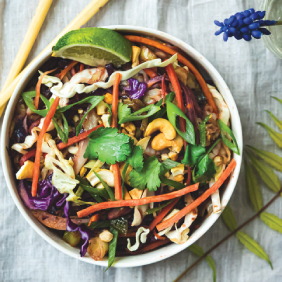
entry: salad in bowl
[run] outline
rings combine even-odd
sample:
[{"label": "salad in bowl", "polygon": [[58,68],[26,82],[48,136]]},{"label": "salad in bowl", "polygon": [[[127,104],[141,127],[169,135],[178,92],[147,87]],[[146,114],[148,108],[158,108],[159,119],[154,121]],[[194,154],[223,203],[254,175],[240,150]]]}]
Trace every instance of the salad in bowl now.
[{"label": "salad in bowl", "polygon": [[81,256],[89,256],[96,261],[108,259],[108,268],[114,263],[116,257],[140,255],[171,244],[184,245],[211,214],[219,214],[225,206],[221,200],[222,194],[237,164],[234,156],[240,154],[239,146],[231,129],[231,118],[230,109],[212,81],[205,80],[198,70],[178,47],[149,36],[123,35],[116,31],[104,28],[85,28],[72,31],[63,36],[52,49],[52,57],[39,67],[35,75],[29,80],[17,101],[10,125],[8,154],[11,159],[17,184],[18,194],[26,207],[38,221],[54,232],[72,247],[79,248]]}]

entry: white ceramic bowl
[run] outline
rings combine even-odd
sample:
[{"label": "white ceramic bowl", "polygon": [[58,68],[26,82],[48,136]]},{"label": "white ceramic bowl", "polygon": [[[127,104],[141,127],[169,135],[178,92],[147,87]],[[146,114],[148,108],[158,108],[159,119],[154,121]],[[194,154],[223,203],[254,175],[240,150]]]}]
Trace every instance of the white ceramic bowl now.
[{"label": "white ceramic bowl", "polygon": [[[6,149],[9,145],[9,126],[13,117],[16,104],[26,84],[37,71],[42,64],[50,57],[51,50],[48,50],[31,64],[28,71],[19,82],[11,98],[7,107],[2,127],[1,146],[2,164],[7,185],[13,199],[21,213],[35,231],[48,242],[59,250],[73,257],[89,263],[103,266],[107,266],[107,258],[101,261],[94,261],[88,254],[84,257],[80,257],[78,248],[73,248],[65,242],[57,235],[43,225],[36,219],[32,215],[28,209],[24,205],[17,192],[17,187],[15,177],[15,173],[12,168],[11,160]],[[242,129],[240,119],[237,108],[229,89],[221,76],[217,71],[205,58],[189,45],[182,41],[166,33],[151,29],[133,26],[124,26],[107,26],[107,28],[112,29],[129,34],[137,34],[151,36],[172,44],[180,48],[201,68],[209,75],[227,103],[231,113],[232,130],[237,140],[242,155]],[[181,245],[174,244],[174,243],[151,252],[135,256],[121,257],[116,259],[115,267],[130,267],[146,265],[162,260],[176,254],[185,249],[199,239],[215,222],[219,218],[220,214],[211,214],[191,236],[187,242]],[[242,156],[234,155],[237,165],[225,190],[222,197],[222,206],[226,206],[234,190],[240,171]]]}]

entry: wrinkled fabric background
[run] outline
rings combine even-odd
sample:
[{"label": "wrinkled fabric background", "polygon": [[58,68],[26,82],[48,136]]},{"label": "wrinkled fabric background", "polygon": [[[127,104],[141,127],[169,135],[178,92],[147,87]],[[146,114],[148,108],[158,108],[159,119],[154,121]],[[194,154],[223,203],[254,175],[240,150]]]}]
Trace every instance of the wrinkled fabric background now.
[{"label": "wrinkled fabric background", "polygon": [[[221,37],[215,37],[214,33],[217,29],[213,23],[214,19],[222,20],[232,14],[252,7],[259,9],[259,0],[140,0],[110,0],[87,24],[87,26],[98,26],[116,24],[126,24],[149,27],[166,32],[181,39],[191,45],[209,60],[224,78],[232,93],[237,104],[243,125],[244,143],[281,154],[277,146],[268,136],[265,130],[256,125],[257,121],[266,122],[278,131],[273,121],[263,110],[270,110],[281,119],[281,106],[269,96],[282,97],[282,61],[268,51],[261,40],[253,40],[248,43],[232,39],[225,44]],[[105,268],[83,263],[60,252],[43,240],[26,222],[14,204],[6,186],[2,169],[0,169],[0,281],[100,281],[147,281],[156,282],[173,280],[197,258],[187,250],[163,261],[148,266],[124,269],[111,269],[105,273]],[[270,269],[269,265],[249,251],[234,237],[213,252],[212,256],[216,262],[218,281],[249,281],[282,281],[282,268],[281,264],[282,236],[257,219],[243,230],[259,242],[268,254],[273,264],[274,270]],[[0,63],[0,79],[3,84],[37,6],[38,0],[0,0],[0,38],[1,42]],[[33,59],[91,0],[54,0],[30,55],[29,60]],[[242,223],[253,214],[253,209],[247,193],[244,170],[242,167],[240,178],[230,202],[238,223]],[[206,251],[229,232],[220,218],[215,224],[197,243]],[[204,260],[181,281],[212,281],[212,272]],[[279,198],[268,210],[282,217],[282,202]],[[274,194],[261,184],[265,204]]]}]

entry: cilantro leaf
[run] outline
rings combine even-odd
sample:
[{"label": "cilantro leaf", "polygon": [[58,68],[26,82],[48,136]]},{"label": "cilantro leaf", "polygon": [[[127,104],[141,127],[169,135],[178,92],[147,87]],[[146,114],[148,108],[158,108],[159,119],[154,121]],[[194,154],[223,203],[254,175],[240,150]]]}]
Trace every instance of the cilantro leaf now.
[{"label": "cilantro leaf", "polygon": [[211,179],[216,172],[216,167],[212,159],[210,159],[208,154],[206,154],[195,167],[192,173],[192,177],[194,182],[199,182],[204,183],[211,180]]},{"label": "cilantro leaf", "polygon": [[206,149],[200,145],[193,145],[187,144],[187,145],[184,157],[182,161],[180,162],[183,164],[188,165],[191,167],[192,167],[205,155],[206,151]]},{"label": "cilantro leaf", "polygon": [[164,168],[164,174],[171,169],[181,164],[179,163],[174,161],[168,158],[168,159],[165,160],[161,163],[163,168]]},{"label": "cilantro leaf", "polygon": [[126,158],[130,155],[132,151],[132,147],[130,143],[130,137],[122,133],[118,133],[118,131],[116,128],[112,128],[106,127],[108,128],[99,128],[95,131],[92,132],[89,136],[89,143],[84,154],[84,158],[94,159],[98,158],[101,162],[105,162],[108,164],[113,164],[117,162],[121,162],[126,160]]},{"label": "cilantro leaf", "polygon": [[131,110],[127,104],[119,103],[118,106],[118,120],[121,120],[131,114]]},{"label": "cilantro leaf", "polygon": [[127,162],[128,163],[135,169],[140,172],[142,169],[144,164],[143,161],[143,148],[142,150],[141,146],[134,146],[132,152],[132,154],[128,157]]},{"label": "cilantro leaf", "polygon": [[[119,124],[120,124],[131,121],[142,120],[153,115],[161,109],[160,106],[156,106],[153,104],[151,104],[131,114],[129,114],[125,116],[121,119],[119,120]],[[146,114],[142,115],[146,112],[148,113]]]},{"label": "cilantro leaf", "polygon": [[144,163],[143,169],[140,172],[136,170],[135,169],[130,172],[130,178],[129,180],[132,186],[142,190],[146,188],[146,187],[151,191],[156,191],[159,186],[160,186],[161,182],[159,175],[161,171],[161,164],[158,160],[156,156],[152,156],[152,157],[147,158]]}]

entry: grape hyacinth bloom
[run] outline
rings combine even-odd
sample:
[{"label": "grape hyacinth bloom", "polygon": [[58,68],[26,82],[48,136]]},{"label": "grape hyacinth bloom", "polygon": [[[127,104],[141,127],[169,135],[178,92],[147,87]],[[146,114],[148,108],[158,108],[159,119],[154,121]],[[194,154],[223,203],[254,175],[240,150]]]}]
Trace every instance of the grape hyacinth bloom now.
[{"label": "grape hyacinth bloom", "polygon": [[272,20],[263,20],[265,15],[265,11],[256,11],[252,8],[241,12],[239,12],[229,18],[225,19],[223,23],[216,20],[215,19],[214,23],[221,28],[215,32],[216,37],[222,33],[223,33],[223,40],[227,42],[228,38],[234,36],[238,40],[244,39],[245,41],[249,41],[253,38],[260,39],[262,34],[267,35],[271,34],[269,30],[263,27],[265,26],[269,26],[277,24],[279,22]]}]

